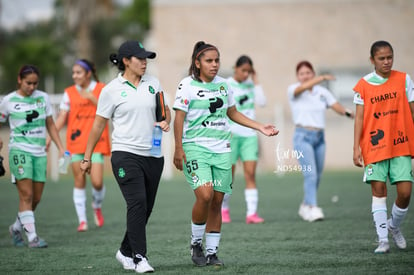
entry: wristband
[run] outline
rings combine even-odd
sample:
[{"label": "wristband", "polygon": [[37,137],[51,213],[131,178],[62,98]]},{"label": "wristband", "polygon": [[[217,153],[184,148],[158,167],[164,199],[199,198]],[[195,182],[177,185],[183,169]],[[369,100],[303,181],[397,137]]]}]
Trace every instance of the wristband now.
[{"label": "wristband", "polygon": [[81,163],[85,163],[90,162],[90,160],[84,159],[83,160],[82,158]]},{"label": "wristband", "polygon": [[345,114],[347,117],[351,117],[351,113],[348,109],[347,111],[346,109]]}]

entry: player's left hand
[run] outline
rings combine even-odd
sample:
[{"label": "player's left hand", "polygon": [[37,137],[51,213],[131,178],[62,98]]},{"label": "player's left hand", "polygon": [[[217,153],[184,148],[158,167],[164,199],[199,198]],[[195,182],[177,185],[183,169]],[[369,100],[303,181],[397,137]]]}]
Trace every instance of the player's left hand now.
[{"label": "player's left hand", "polygon": [[168,122],[164,120],[158,123],[160,128],[163,130],[161,131],[168,132],[170,129],[170,127],[168,123],[166,123]]},{"label": "player's left hand", "polygon": [[261,133],[262,133],[267,136],[274,136],[278,134],[279,132],[274,125],[270,125],[270,124],[268,125],[264,125],[259,129]]}]

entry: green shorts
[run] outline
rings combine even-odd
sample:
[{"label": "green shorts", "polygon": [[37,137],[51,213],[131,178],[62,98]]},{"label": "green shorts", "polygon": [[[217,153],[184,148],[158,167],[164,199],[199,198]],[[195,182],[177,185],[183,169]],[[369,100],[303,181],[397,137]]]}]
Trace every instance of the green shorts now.
[{"label": "green shorts", "polygon": [[231,160],[233,165],[235,165],[240,157],[241,162],[250,161],[257,161],[258,159],[258,153],[259,149],[258,144],[258,137],[256,136],[245,137],[241,136],[235,136],[233,135],[231,139]]},{"label": "green shorts", "polygon": [[19,150],[11,149],[9,155],[9,164],[10,170],[13,176],[18,180],[26,179],[30,179],[36,182],[46,182],[47,160],[47,156],[41,157],[36,157],[29,154],[25,152]]},{"label": "green shorts", "polygon": [[[104,162],[104,156],[100,153],[93,153],[91,159],[92,163],[99,163],[103,164]],[[84,154],[72,154],[71,157],[71,162],[79,162],[84,159]]]},{"label": "green shorts", "polygon": [[230,159],[231,155],[230,153],[213,153],[197,150],[197,147],[189,145],[184,145],[183,147],[186,155],[187,163],[183,163],[184,167],[183,171],[187,181],[193,190],[206,185],[207,183],[212,185],[214,190],[219,192],[231,194],[231,190],[232,176]]},{"label": "green shorts", "polygon": [[370,184],[370,181],[377,181],[386,182],[388,176],[391,184],[403,181],[413,181],[413,176],[411,158],[410,156],[401,156],[393,158],[384,160],[376,163],[370,164],[365,167],[364,176],[364,182]]}]

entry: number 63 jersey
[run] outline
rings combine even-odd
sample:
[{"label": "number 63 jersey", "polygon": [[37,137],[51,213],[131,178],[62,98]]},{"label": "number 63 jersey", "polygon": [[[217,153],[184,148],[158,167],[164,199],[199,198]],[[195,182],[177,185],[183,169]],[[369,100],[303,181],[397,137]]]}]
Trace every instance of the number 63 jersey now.
[{"label": "number 63 jersey", "polygon": [[5,123],[9,118],[10,130],[10,134],[9,149],[15,149],[23,151],[37,157],[46,156],[45,146],[46,144],[46,119],[48,116],[52,116],[52,109],[50,104],[49,97],[46,93],[38,90],[35,90],[31,96],[24,97],[20,95],[15,91],[9,94],[3,98],[0,104],[0,122]]},{"label": "number 63 jersey", "polygon": [[184,123],[182,145],[191,143],[201,147],[206,150],[213,153],[226,153],[231,151],[230,144],[231,135],[227,113],[227,109],[235,104],[232,91],[224,78],[217,76],[211,82],[207,83],[199,82],[188,76],[181,81],[177,89],[173,109],[182,111],[186,113]]}]

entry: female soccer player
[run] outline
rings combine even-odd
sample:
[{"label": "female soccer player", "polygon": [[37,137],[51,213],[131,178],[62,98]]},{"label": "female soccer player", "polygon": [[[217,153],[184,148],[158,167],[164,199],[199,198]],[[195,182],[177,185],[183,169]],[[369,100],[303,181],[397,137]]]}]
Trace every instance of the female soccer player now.
[{"label": "female soccer player", "polygon": [[[273,125],[264,125],[250,119],[237,111],[233,97],[233,93],[226,80],[216,75],[220,65],[220,56],[217,47],[200,41],[195,44],[192,55],[192,60],[189,70],[189,76],[181,81],[176,92],[174,107],[176,112],[174,124],[175,145],[174,164],[178,170],[184,170],[184,175],[194,192],[196,199],[192,209],[191,238],[191,246],[192,260],[196,266],[215,265],[220,266],[224,263],[218,259],[217,254],[221,233],[221,207],[224,193],[231,193],[231,171],[230,140],[231,134],[228,123],[228,118],[247,127],[255,129],[268,136],[275,136],[278,132]],[[202,244],[204,233],[206,237],[206,257],[204,253]]]},{"label": "female soccer player", "polygon": [[[151,75],[145,74],[147,66],[147,58],[155,58],[156,54],[145,50],[141,43],[137,41],[126,41],[120,47],[117,54],[111,54],[110,59],[113,64],[117,65],[121,73],[103,88],[98,104],[94,123],[88,141],[84,157],[80,166],[83,173],[91,171],[91,157],[94,148],[106,126],[108,120],[112,119],[113,124],[112,143],[112,155],[111,159],[113,172],[127,205],[127,228],[120,248],[116,254],[116,259],[123,265],[124,269],[134,269],[137,273],[153,272],[154,270],[148,262],[147,257],[146,226],[153,208],[164,164],[164,157],[151,155],[152,135],[156,122],[156,94],[162,90],[159,80]],[[169,131],[170,111],[166,105],[166,119],[156,124],[165,132]]]},{"label": "female soccer player", "polygon": [[[385,253],[389,252],[388,231],[390,232],[397,247],[401,249],[406,249],[406,241],[401,232],[400,226],[407,213],[411,195],[413,177],[411,160],[414,155],[414,127],[413,123],[414,113],[414,85],[409,75],[392,69],[394,57],[393,49],[390,43],[386,41],[377,41],[372,44],[370,51],[370,59],[375,71],[361,78],[354,88],[355,93],[354,102],[356,106],[356,116],[354,130],[354,137],[353,160],[355,165],[360,167],[364,166],[364,181],[371,185],[372,197],[372,213],[379,244],[374,253]],[[397,198],[393,204],[390,217],[387,222],[387,190],[386,183],[388,177],[391,185],[395,185],[397,190]]]},{"label": "female soccer player", "polygon": [[[239,157],[243,164],[244,176],[246,184],[245,191],[245,199],[247,207],[246,218],[246,223],[250,224],[255,223],[261,223],[265,220],[257,215],[258,197],[258,193],[255,176],[259,150],[257,133],[252,129],[230,122],[230,128],[232,133],[231,142],[232,175],[234,185],[234,174]],[[262,88],[259,84],[256,72],[253,67],[253,63],[250,57],[243,55],[237,59],[234,70],[233,76],[228,78],[228,82],[234,94],[235,103],[237,110],[251,119],[255,119],[255,106],[256,104],[262,107],[266,104],[266,98]],[[230,194],[225,194],[222,207],[222,219],[223,223],[231,223],[229,202],[230,198]]]},{"label": "female soccer player", "polygon": [[[88,225],[86,211],[86,175],[81,173],[80,166],[81,159],[84,159],[84,154],[90,130],[92,127],[96,111],[96,107],[100,93],[105,84],[99,82],[94,64],[86,59],[81,59],[76,61],[72,68],[72,77],[75,85],[66,88],[60,105],[60,112],[56,122],[56,126],[59,132],[67,122],[66,139],[66,146],[72,157],[72,170],[74,178],[73,200],[79,223],[77,230],[82,233],[88,229]],[[105,188],[103,184],[104,156],[110,154],[109,133],[107,124],[96,146],[92,156],[93,169],[91,171],[90,177],[92,185],[92,207],[94,211],[95,224],[99,227],[103,227],[104,219],[101,209],[105,194]]]},{"label": "female soccer player", "polygon": [[347,116],[353,118],[355,114],[351,111],[346,109],[339,103],[336,100],[329,90],[318,84],[324,81],[333,80],[334,76],[327,74],[316,76],[312,64],[307,61],[302,61],[297,64],[296,69],[297,83],[293,84],[288,87],[288,96],[295,128],[293,140],[294,150],[300,152],[302,157],[298,158],[304,178],[304,197],[299,209],[298,213],[303,220],[311,222],[324,219],[324,215],[322,210],[317,203],[317,193],[323,169],[325,157],[325,141],[324,137],[325,119],[325,112],[328,107],[332,109],[338,114]]},{"label": "female soccer player", "polygon": [[24,246],[23,231],[25,232],[28,240],[28,246],[34,248],[40,248],[47,247],[47,243],[41,238],[36,233],[34,212],[41,199],[46,179],[47,160],[46,151],[46,136],[48,132],[58,149],[60,157],[64,155],[64,150],[55,125],[53,119],[51,106],[48,95],[44,92],[37,89],[39,81],[39,70],[34,65],[24,65],[20,70],[18,76],[18,90],[10,93],[4,97],[0,104],[0,122],[4,123],[9,119],[10,130],[9,153],[9,165],[13,180],[16,185],[19,196],[19,208],[16,221],[9,227],[9,231],[13,240],[14,245],[19,247]]}]

